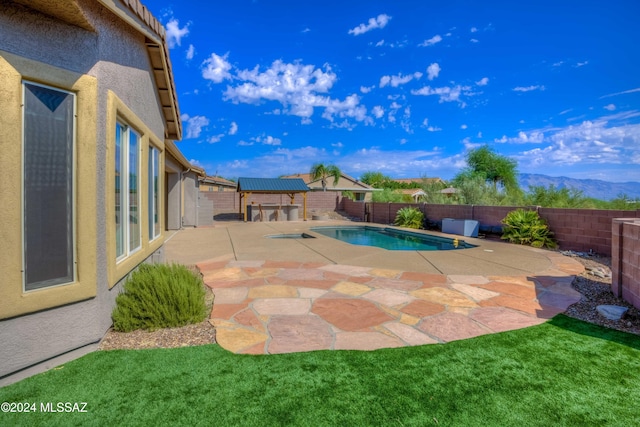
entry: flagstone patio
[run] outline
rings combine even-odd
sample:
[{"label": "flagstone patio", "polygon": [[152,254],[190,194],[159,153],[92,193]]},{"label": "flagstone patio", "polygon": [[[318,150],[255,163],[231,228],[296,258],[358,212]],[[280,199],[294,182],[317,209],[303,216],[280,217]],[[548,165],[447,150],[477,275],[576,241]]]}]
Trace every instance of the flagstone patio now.
[{"label": "flagstone patio", "polygon": [[[272,226],[253,227],[254,234],[246,234],[247,229],[225,230],[183,230],[167,244],[168,258],[214,256],[196,263],[206,283],[214,292],[215,300],[209,321],[215,326],[218,345],[232,352],[246,354],[270,354],[330,349],[372,350],[382,348],[441,343],[536,325],[544,322],[580,299],[580,294],[571,288],[572,276],[582,271],[581,263],[555,252],[524,248],[499,242],[477,242],[479,247],[459,258],[461,251],[450,253],[450,266],[444,268],[442,253],[420,254],[425,260],[433,256],[440,262],[433,273],[434,262],[427,266],[413,263],[418,271],[411,271],[403,260],[408,254],[369,248],[373,254],[329,238],[312,242],[279,242],[281,251],[271,247],[276,239],[260,239]],[[455,265],[466,259],[470,265],[480,265],[477,270],[483,274],[459,274],[470,270],[468,265]],[[359,262],[362,266],[335,262],[342,252],[348,260]],[[209,239],[208,244],[219,247],[198,250],[200,239]],[[189,252],[183,247],[190,239],[199,255]],[[232,250],[227,250],[226,241],[216,241],[215,236],[228,236]],[[269,251],[275,259],[260,259]],[[487,253],[500,255],[498,259],[487,257]],[[403,268],[390,268],[394,261]],[[532,263],[525,262],[527,253]],[[487,274],[491,268],[496,274]]]}]

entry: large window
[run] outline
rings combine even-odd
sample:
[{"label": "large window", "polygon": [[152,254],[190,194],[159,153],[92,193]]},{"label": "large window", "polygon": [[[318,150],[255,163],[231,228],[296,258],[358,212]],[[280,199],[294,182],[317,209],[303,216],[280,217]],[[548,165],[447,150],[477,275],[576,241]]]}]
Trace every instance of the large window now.
[{"label": "large window", "polygon": [[71,93],[31,83],[24,82],[24,92],[23,196],[24,282],[26,291],[72,282],[75,280],[74,243],[74,125],[75,96]]},{"label": "large window", "polygon": [[148,212],[149,216],[148,220],[149,226],[149,240],[153,240],[160,235],[159,210],[159,150],[150,145],[149,149],[148,170]]},{"label": "large window", "polygon": [[140,160],[140,136],[128,126],[117,122],[116,127],[115,173],[115,196],[116,246],[116,257],[119,261],[139,249],[141,245],[139,178]]}]

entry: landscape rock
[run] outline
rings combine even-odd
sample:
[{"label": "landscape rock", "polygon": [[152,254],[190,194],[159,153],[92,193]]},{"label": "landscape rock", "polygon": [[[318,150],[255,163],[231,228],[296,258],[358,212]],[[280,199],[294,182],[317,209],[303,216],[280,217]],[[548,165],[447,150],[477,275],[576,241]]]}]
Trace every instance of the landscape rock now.
[{"label": "landscape rock", "polygon": [[596,308],[598,312],[601,315],[610,320],[620,320],[623,315],[625,314],[628,309],[627,307],[618,306],[614,305],[598,305]]}]

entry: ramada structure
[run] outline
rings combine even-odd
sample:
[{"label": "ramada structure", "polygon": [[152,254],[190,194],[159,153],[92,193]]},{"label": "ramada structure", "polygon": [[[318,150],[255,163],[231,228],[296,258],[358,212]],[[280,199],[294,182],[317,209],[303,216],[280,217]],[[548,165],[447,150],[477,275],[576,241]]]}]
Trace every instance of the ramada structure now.
[{"label": "ramada structure", "polygon": [[111,325],[111,311],[125,277],[141,263],[162,260],[166,230],[197,225],[198,180],[205,172],[189,163],[173,142],[181,138],[181,121],[164,28],[138,0],[3,0],[0,15],[0,165],[1,175],[0,236],[2,243],[0,262],[0,378],[55,357],[99,341]]}]

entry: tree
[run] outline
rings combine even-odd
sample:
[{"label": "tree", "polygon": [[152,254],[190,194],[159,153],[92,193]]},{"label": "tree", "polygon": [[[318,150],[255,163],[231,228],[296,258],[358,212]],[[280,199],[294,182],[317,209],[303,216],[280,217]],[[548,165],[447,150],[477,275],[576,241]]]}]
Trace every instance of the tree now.
[{"label": "tree", "polygon": [[367,171],[361,176],[360,181],[375,188],[386,188],[391,180],[391,178],[387,176],[380,172]]},{"label": "tree", "polygon": [[517,183],[517,162],[504,156],[495,153],[492,149],[485,145],[485,146],[472,150],[468,152],[466,158],[468,167],[461,173],[461,178],[465,177],[480,176],[488,182],[493,184],[495,190],[499,182],[507,191],[520,189]]},{"label": "tree", "polygon": [[336,186],[341,176],[341,172],[339,168],[335,165],[325,165],[321,163],[317,163],[312,166],[310,171],[311,179],[314,180],[321,179],[322,187],[325,192],[327,184],[326,179],[329,177],[333,177],[333,186]]}]

